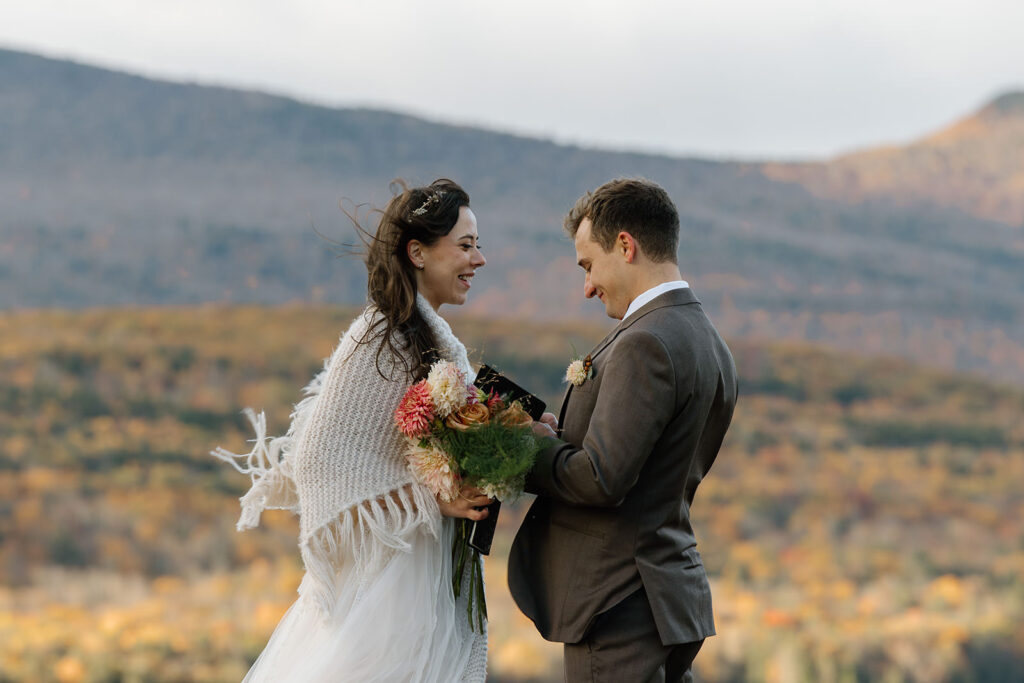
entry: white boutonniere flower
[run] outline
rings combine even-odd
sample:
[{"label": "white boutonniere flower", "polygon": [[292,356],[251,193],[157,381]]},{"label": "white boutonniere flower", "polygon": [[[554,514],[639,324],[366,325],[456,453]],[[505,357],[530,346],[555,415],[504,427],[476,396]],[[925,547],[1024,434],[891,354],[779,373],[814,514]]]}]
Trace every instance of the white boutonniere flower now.
[{"label": "white boutonniere flower", "polygon": [[589,355],[582,359],[574,359],[569,365],[566,371],[565,380],[574,386],[578,387],[593,376],[593,366],[591,357]]}]

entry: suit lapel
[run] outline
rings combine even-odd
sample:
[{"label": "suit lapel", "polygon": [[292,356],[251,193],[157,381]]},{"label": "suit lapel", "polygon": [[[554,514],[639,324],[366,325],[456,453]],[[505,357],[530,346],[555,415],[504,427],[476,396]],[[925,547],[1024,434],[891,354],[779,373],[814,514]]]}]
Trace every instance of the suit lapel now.
[{"label": "suit lapel", "polygon": [[560,410],[558,417],[559,435],[561,431],[561,426],[564,422],[565,413],[567,408],[572,390],[572,384],[570,383],[564,395]]},{"label": "suit lapel", "polygon": [[[612,329],[606,336],[587,356],[591,359],[613,339],[622,322]],[[563,397],[558,420],[559,425],[563,424],[566,410],[572,393],[573,385],[570,383]]]},{"label": "suit lapel", "polygon": [[[602,341],[598,343],[588,355],[592,360],[615,340],[619,333],[627,329],[650,312],[664,307],[700,303],[689,287],[669,291],[656,297],[647,303],[611,330]],[[564,424],[564,418],[572,393],[573,386],[571,382],[563,398],[558,418],[559,425]]]},{"label": "suit lapel", "polygon": [[655,310],[666,307],[699,303],[691,289],[687,287],[668,291],[652,299],[625,320],[620,322],[592,351],[590,355],[592,360],[600,353],[611,344],[620,333],[633,325],[649,313]]}]

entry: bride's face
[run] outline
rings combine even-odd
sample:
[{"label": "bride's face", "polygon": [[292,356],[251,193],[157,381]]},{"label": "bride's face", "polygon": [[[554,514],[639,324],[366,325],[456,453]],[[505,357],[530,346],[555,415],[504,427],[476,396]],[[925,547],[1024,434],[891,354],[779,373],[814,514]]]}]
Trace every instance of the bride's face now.
[{"label": "bride's face", "polygon": [[432,245],[426,246],[416,241],[410,242],[410,257],[413,263],[422,266],[416,272],[418,290],[436,310],[443,304],[461,305],[465,303],[475,271],[487,263],[480,249],[476,217],[468,207],[464,206],[459,208],[459,217],[451,231]]}]

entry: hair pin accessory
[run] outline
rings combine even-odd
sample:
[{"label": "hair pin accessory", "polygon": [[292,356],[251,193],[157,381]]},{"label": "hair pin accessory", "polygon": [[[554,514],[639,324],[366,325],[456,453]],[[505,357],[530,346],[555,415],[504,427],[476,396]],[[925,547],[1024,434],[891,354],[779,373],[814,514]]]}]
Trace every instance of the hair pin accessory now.
[{"label": "hair pin accessory", "polygon": [[439,202],[441,197],[445,195],[445,191],[439,190],[426,199],[421,206],[414,210],[411,215],[418,216],[425,214],[428,210],[430,206]]}]

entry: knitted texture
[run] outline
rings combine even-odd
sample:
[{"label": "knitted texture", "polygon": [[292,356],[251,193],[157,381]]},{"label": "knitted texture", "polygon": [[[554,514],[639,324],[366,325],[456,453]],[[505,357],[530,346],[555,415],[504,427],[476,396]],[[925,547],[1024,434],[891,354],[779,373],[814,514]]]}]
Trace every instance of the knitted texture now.
[{"label": "knitted texture", "polygon": [[[294,407],[288,432],[283,437],[267,438],[264,414],[245,411],[256,430],[255,446],[249,454],[239,455],[218,448],[213,454],[252,478],[252,487],[241,499],[240,531],[257,525],[262,509],[288,509],[300,514],[300,550],[307,572],[315,579],[313,597],[327,615],[331,613],[336,597],[336,569],[343,564],[354,567],[361,581],[369,579],[397,553],[409,551],[412,534],[427,532],[440,540],[440,524],[454,524],[454,520],[442,517],[434,496],[414,478],[406,463],[404,439],[394,423],[393,412],[410,384],[405,359],[396,357],[385,347],[378,367],[389,379],[378,373],[377,350],[380,342],[360,343],[381,314],[370,306],[351,325],[321,371],[304,390],[305,398]],[[417,306],[436,339],[439,356],[457,364],[469,379],[473,376],[465,348],[423,297],[417,296]],[[475,639],[463,681],[483,681],[486,674],[486,634],[473,634],[467,622],[461,636]],[[465,614],[467,590],[463,590],[455,608]]]}]

